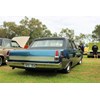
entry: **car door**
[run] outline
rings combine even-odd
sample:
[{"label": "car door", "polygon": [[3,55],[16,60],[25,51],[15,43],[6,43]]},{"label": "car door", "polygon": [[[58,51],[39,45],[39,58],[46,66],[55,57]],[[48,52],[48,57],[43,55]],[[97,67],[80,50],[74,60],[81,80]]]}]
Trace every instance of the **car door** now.
[{"label": "car door", "polygon": [[75,54],[76,54],[72,44],[72,41],[70,40],[68,40],[67,51],[68,49],[69,58],[72,62],[72,66],[75,65]]},{"label": "car door", "polygon": [[72,40],[69,40],[68,45],[68,50],[70,59],[72,62],[72,66],[76,65],[78,63],[79,59],[80,53],[75,44]]},{"label": "car door", "polygon": [[73,51],[75,55],[74,54],[75,60],[74,59],[75,63],[73,64],[77,64],[79,61],[82,55],[80,51],[75,44],[74,41],[72,41]]},{"label": "car door", "polygon": [[74,64],[75,66],[78,62],[78,55],[79,53],[77,48],[74,42],[72,41],[73,53],[73,55],[74,59],[73,57],[74,61]]},{"label": "car door", "polygon": [[77,54],[78,54],[78,50],[74,42],[75,41],[71,41],[72,46],[72,50],[73,58],[72,57],[73,61],[73,66],[77,64],[78,63],[78,59]]}]

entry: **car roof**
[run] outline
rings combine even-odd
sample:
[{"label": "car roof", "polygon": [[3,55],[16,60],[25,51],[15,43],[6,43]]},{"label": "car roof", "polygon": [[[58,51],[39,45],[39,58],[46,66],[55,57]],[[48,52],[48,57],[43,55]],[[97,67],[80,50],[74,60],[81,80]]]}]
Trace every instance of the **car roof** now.
[{"label": "car roof", "polygon": [[50,40],[54,39],[56,40],[57,39],[69,39],[65,37],[43,37],[45,38],[40,38],[34,39],[34,41],[39,40],[45,40],[52,39]]},{"label": "car roof", "polygon": [[12,39],[4,38],[0,38],[2,40],[10,40]]},{"label": "car roof", "polygon": [[6,38],[0,38],[2,40],[7,40],[16,41],[11,39]]},{"label": "car roof", "polygon": [[7,40],[15,42],[17,41],[11,39],[5,38],[0,38],[0,40],[5,40],[3,41]]}]

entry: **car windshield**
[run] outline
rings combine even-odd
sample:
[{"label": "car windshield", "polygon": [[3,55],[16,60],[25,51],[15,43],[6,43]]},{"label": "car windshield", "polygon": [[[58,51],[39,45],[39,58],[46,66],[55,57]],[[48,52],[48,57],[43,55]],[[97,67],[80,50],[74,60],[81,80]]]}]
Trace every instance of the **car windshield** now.
[{"label": "car windshield", "polygon": [[11,41],[11,45],[12,47],[16,47],[19,48],[20,47],[18,43],[15,41]]},{"label": "car windshield", "polygon": [[0,39],[0,46],[2,46],[2,39]]},{"label": "car windshield", "polygon": [[62,47],[63,45],[63,40],[36,40],[38,41],[34,41],[31,45],[30,48],[39,47]]}]

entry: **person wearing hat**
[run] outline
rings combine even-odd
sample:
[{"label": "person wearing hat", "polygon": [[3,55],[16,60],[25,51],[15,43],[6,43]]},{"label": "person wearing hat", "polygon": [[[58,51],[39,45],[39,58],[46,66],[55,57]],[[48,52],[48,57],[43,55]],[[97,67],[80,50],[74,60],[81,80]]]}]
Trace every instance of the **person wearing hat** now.
[{"label": "person wearing hat", "polygon": [[98,57],[97,50],[98,52],[98,47],[95,43],[92,47],[94,58],[98,58]]}]

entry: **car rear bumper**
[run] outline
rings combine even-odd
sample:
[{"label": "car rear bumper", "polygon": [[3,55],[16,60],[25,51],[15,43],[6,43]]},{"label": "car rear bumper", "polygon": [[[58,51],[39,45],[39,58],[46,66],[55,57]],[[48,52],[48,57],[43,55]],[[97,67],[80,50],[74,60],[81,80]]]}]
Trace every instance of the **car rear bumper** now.
[{"label": "car rear bumper", "polygon": [[6,61],[7,65],[11,66],[9,67],[18,68],[23,68],[23,69],[27,68],[40,69],[44,68],[45,69],[62,69],[63,68],[61,63],[37,63],[23,62],[10,62]]}]

